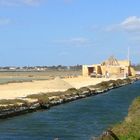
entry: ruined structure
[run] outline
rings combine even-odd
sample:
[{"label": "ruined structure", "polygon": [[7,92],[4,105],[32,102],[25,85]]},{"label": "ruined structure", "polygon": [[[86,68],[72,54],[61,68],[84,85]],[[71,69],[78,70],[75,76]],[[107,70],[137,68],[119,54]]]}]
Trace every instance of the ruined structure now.
[{"label": "ruined structure", "polygon": [[87,65],[83,65],[82,68],[82,72],[83,76],[89,76],[102,77],[113,76],[120,77],[135,76],[136,74],[135,70],[131,67],[131,62],[128,60],[118,60],[113,56],[112,56],[107,60],[105,61],[100,64]]}]

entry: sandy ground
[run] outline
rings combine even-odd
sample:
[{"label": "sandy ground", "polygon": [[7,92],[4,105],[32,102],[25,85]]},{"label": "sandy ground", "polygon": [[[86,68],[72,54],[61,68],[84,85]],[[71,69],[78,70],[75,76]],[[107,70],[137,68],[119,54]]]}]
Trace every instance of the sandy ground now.
[{"label": "sandy ground", "polygon": [[12,78],[10,79],[14,78],[12,79],[18,78],[37,79],[44,79],[49,80],[47,79],[52,79],[58,76],[61,77],[77,76],[79,76],[83,73],[82,72],[81,70],[48,70],[46,71],[35,71],[37,72],[33,71],[17,72],[18,71],[14,72],[1,72],[0,70],[0,78],[9,78],[7,79]]},{"label": "sandy ground", "polygon": [[[87,78],[79,76],[80,77],[74,78],[66,78],[64,79],[56,78],[53,80],[34,81],[32,82],[15,83],[3,84],[5,85],[0,85],[0,99],[10,99],[24,97],[31,94],[35,94],[43,92],[63,91],[64,91],[70,88],[75,87],[73,88],[78,88],[90,85],[94,85],[103,81],[106,81],[111,79],[101,78]],[[114,77],[113,79],[115,80]]]}]

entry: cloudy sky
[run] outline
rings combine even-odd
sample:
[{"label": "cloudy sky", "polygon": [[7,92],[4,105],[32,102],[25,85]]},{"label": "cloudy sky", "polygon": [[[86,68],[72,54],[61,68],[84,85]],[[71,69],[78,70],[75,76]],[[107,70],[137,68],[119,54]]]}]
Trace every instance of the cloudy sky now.
[{"label": "cloudy sky", "polygon": [[130,57],[133,63],[140,63],[140,0],[71,0],[0,0],[0,66],[8,66],[14,65],[18,66],[29,65],[56,65],[60,64],[65,65],[86,64],[99,63],[106,59],[110,56],[113,55],[120,59],[127,59],[127,51],[130,47]]}]

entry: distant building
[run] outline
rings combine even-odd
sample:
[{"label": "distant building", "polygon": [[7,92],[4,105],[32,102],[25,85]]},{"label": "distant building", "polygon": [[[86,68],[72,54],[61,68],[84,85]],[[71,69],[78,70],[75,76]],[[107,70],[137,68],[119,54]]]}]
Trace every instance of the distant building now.
[{"label": "distant building", "polygon": [[108,60],[105,61],[100,64],[87,65],[83,65],[82,68],[82,72],[83,76],[93,76],[98,77],[98,76],[102,77],[106,77],[113,76],[120,77],[135,76],[136,74],[135,70],[131,67],[131,62],[127,60],[120,60],[118,61],[115,57],[111,56]]},{"label": "distant building", "polygon": [[16,67],[9,67],[9,70],[16,70]]}]

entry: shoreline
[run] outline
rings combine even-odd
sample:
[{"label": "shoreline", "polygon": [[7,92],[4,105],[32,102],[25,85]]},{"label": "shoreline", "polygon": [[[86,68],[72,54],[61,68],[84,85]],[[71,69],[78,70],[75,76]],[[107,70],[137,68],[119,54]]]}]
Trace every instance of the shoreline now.
[{"label": "shoreline", "polygon": [[127,116],[125,116],[124,120],[119,123],[117,123],[110,128],[109,128],[103,132],[102,133],[99,137],[93,137],[94,140],[128,140],[126,139],[134,140],[132,139],[138,140],[140,137],[139,128],[140,130],[140,124],[139,126],[140,122],[139,118],[140,116],[140,96],[136,97],[138,98],[135,98],[129,107],[128,111]]},{"label": "shoreline", "polygon": [[0,119],[5,119],[11,117],[18,116],[20,115],[29,113],[44,109],[49,109],[54,106],[70,102],[80,99],[85,98],[91,96],[93,96],[104,93],[110,90],[121,87],[126,85],[131,84],[138,80],[140,80],[140,77],[134,77],[136,78],[119,79],[115,80],[103,81],[95,85],[85,86],[87,87],[82,87],[78,89],[74,88],[67,89],[66,91],[61,91],[46,93],[42,93],[29,95],[25,97],[18,99],[14,99],[8,100],[4,99],[0,101],[3,102],[3,106],[1,103],[0,110]]}]

